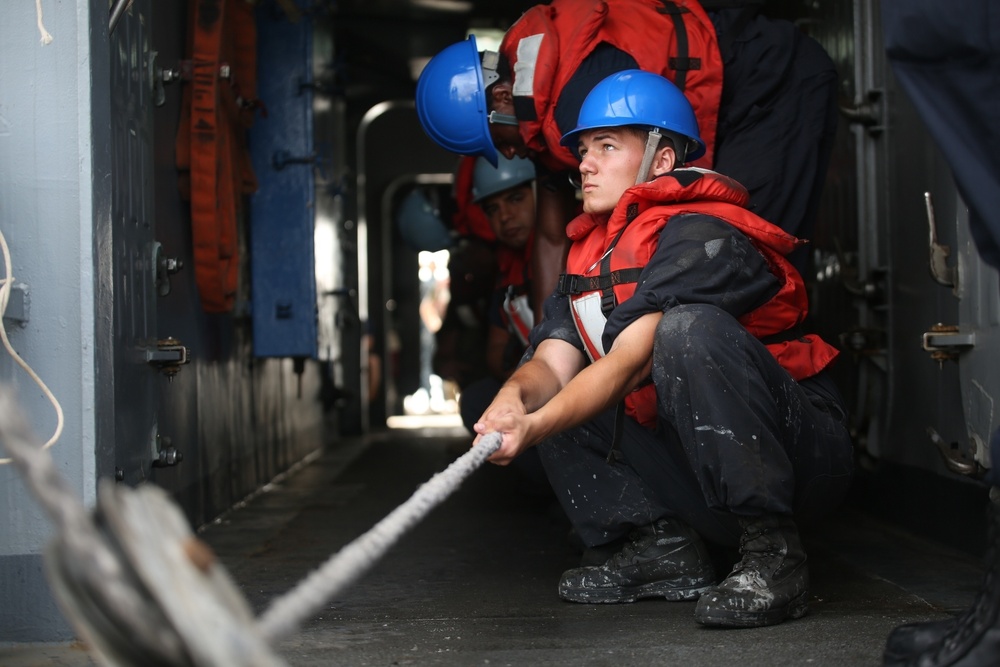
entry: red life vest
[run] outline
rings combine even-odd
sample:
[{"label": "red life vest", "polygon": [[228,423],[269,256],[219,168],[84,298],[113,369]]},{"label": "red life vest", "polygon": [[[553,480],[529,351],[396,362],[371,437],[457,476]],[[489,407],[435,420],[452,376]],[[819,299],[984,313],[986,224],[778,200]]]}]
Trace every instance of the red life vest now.
[{"label": "red life vest", "polygon": [[[553,115],[562,91],[582,62],[601,43],[607,43],[630,54],[642,70],[662,75],[677,84],[691,103],[697,116],[701,137],[707,148],[706,154],[694,163],[698,166],[711,167],[723,78],[723,64],[714,27],[697,0],[555,0],[529,8],[506,33],[500,48],[511,64],[514,98],[530,98],[530,104],[518,105],[520,133],[527,145],[545,166],[552,170],[577,169],[579,162],[570,150],[560,145],[561,133]],[[534,118],[521,118],[523,106],[534,109]]]},{"label": "red life vest", "polygon": [[[566,228],[572,243],[567,261],[567,273],[560,278],[559,290],[569,296],[575,324],[592,361],[605,355],[602,338],[607,316],[613,308],[634,295],[638,277],[657,249],[660,232],[673,216],[690,213],[709,215],[728,223],[746,235],[766,260],[770,270],[780,280],[780,288],[770,300],[737,319],[754,336],[767,342],[767,348],[779,363],[796,381],[815,375],[837,357],[838,351],[814,334],[799,336],[794,333],[808,313],[808,299],[803,279],[784,256],[803,242],[746,209],[749,194],[735,181],[718,173],[697,169],[682,169],[633,187],[625,192],[606,224],[588,214],[580,215]],[[626,412],[648,427],[654,427],[656,420],[656,398],[654,385],[646,383],[625,398]]]}]

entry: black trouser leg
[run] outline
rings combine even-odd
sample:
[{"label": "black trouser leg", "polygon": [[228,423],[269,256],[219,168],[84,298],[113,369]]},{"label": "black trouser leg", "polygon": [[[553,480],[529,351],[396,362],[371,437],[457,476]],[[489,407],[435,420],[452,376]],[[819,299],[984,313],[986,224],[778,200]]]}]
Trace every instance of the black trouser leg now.
[{"label": "black trouser leg", "polygon": [[[632,468],[614,460],[608,462],[614,428],[615,410],[603,412],[588,423],[553,436],[536,447],[552,488],[576,531],[587,547],[606,544],[626,535],[632,527],[648,525],[669,513],[652,491]],[[625,439],[636,437],[652,440],[654,435],[628,418]]]},{"label": "black trouser leg", "polygon": [[734,517],[709,509],[681,449],[675,438],[647,429],[628,417],[624,417],[622,435],[616,451],[608,462],[614,430],[615,410],[610,409],[586,424],[553,437],[537,447],[553,489],[574,526],[588,547],[604,544],[623,536],[634,526],[647,525],[664,516],[675,516],[691,526],[705,539],[728,546],[736,546],[741,532]]},{"label": "black trouser leg", "polygon": [[663,316],[656,334],[652,375],[658,394],[660,424],[675,431],[709,507],[747,516],[765,514],[797,515],[807,519],[833,510],[847,494],[853,471],[853,452],[843,413],[832,386],[824,386],[822,378],[797,382],[779,365],[765,347],[726,312],[712,306],[692,305],[673,308]]}]

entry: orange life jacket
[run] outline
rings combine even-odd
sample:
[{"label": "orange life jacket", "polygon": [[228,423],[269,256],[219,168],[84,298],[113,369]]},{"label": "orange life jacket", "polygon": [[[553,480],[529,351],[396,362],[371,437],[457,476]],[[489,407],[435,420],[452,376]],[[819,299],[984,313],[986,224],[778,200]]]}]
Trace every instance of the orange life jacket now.
[{"label": "orange life jacket", "polygon": [[[601,338],[608,315],[614,307],[633,296],[640,273],[656,251],[662,229],[674,216],[690,213],[704,214],[723,220],[745,234],[766,260],[770,270],[780,281],[779,290],[769,301],[737,318],[747,331],[764,342],[775,359],[798,381],[821,372],[839,353],[815,334],[798,335],[797,330],[808,313],[808,300],[804,281],[785,256],[803,242],[746,209],[749,197],[745,189],[734,180],[711,171],[696,169],[681,169],[626,190],[606,224],[587,214],[577,217],[566,229],[572,242],[567,261],[567,272],[560,278],[559,290],[570,297],[574,320],[590,359],[595,360],[605,355]],[[656,424],[656,398],[654,385],[646,383],[625,398],[626,412],[648,427]]]},{"label": "orange life jacket", "polygon": [[518,118],[521,137],[544,165],[553,170],[577,169],[579,162],[570,150],[560,145],[561,133],[553,116],[562,91],[582,62],[600,42],[607,43],[630,54],[642,70],[659,74],[679,85],[695,110],[701,136],[707,147],[706,155],[692,164],[712,167],[717,120],[723,83],[723,64],[714,27],[697,0],[554,0],[548,4],[539,4],[526,11],[506,33],[500,48],[512,66],[513,96],[531,98],[532,104],[523,106],[534,107],[534,118]]},{"label": "orange life jacket", "polygon": [[190,201],[195,276],[204,311],[215,313],[231,312],[235,302],[239,280],[239,224],[243,216],[243,197],[258,189],[244,130],[251,125],[254,117],[252,101],[256,95],[256,33],[253,5],[241,1],[208,0],[190,3],[188,51],[190,58],[190,80],[185,82],[182,94],[182,112],[175,147],[181,195]]}]

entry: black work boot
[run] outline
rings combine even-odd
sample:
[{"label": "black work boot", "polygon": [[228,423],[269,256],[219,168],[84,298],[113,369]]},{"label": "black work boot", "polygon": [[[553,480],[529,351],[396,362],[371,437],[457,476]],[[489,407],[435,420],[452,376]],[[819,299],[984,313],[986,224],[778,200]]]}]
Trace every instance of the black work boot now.
[{"label": "black work boot", "polygon": [[893,629],[888,636],[883,656],[884,664],[889,665],[903,665],[911,657],[933,646],[937,643],[958,624],[960,617],[924,622],[911,623],[899,626]]},{"label": "black work boot", "polygon": [[663,518],[651,525],[633,530],[621,550],[610,557],[602,565],[576,568],[567,571],[562,575],[558,588],[559,597],[568,601],[586,603],[618,603],[633,602],[641,598],[661,597],[670,600],[686,600],[693,599],[715,582],[714,568],[704,543],[694,530],[677,519]]},{"label": "black work boot", "polygon": [[887,641],[884,664],[893,666],[934,667],[986,667],[1000,664],[1000,543],[1000,488],[992,487],[990,491],[990,519],[988,539],[989,545],[986,557],[986,570],[981,587],[971,607],[957,618],[902,626],[894,630]]},{"label": "black work boot", "polygon": [[796,526],[790,517],[775,515],[738,519],[743,531],[740,543],[741,560],[726,579],[703,593],[695,609],[695,619],[704,625],[724,627],[754,627],[777,624],[789,618],[799,618],[807,612],[808,573],[805,553],[801,544]]}]

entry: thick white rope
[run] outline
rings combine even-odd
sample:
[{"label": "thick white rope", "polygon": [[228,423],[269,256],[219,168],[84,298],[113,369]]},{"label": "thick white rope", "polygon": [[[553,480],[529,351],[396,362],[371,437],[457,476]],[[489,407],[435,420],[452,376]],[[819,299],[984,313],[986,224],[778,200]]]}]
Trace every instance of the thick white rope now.
[{"label": "thick white rope", "polygon": [[53,42],[53,37],[46,29],[43,23],[41,0],[36,0],[36,10],[37,26],[40,33],[40,41],[43,46]]},{"label": "thick white rope", "polygon": [[480,466],[501,445],[501,434],[496,432],[488,435],[444,470],[419,487],[415,493],[367,532],[349,543],[291,590],[274,601],[258,620],[258,626],[265,640],[272,645],[279,639],[296,631],[303,621],[314,616],[331,597],[335,596],[360,577],[410,528],[420,520],[434,507],[450,495],[468,475]]},{"label": "thick white rope", "polygon": [[[24,369],[54,407],[57,421],[55,432],[43,446],[43,450],[49,448],[57,442],[64,428],[64,416],[62,408],[59,402],[51,391],[32,368],[23,360],[10,343],[6,329],[2,319],[7,307],[14,282],[12,271],[12,260],[8,244],[1,230],[0,233],[0,253],[2,253],[4,264],[4,276],[0,281],[0,338],[5,349],[15,362]],[[9,464],[13,461],[9,458],[0,458],[0,466]]]}]

